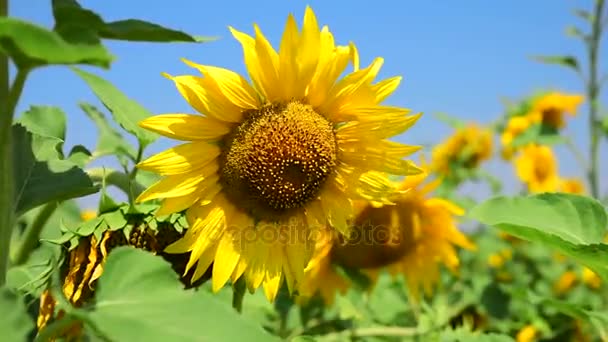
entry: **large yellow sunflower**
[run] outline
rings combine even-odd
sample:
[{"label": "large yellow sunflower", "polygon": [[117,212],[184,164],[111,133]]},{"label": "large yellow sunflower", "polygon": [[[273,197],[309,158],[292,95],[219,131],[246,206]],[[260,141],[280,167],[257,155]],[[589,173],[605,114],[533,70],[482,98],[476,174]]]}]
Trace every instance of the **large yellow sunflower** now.
[{"label": "large yellow sunflower", "polygon": [[564,115],[567,113],[572,116],[576,115],[578,106],[584,101],[584,97],[582,95],[574,94],[569,94],[558,92],[551,92],[541,96],[533,102],[532,109],[527,115],[534,122],[541,122],[546,125],[558,129],[562,128],[565,124]]},{"label": "large yellow sunflower", "polygon": [[515,161],[515,166],[518,177],[527,185],[530,192],[551,192],[557,190],[559,183],[558,169],[557,160],[552,150],[548,146],[531,144],[522,149],[522,153]]},{"label": "large yellow sunflower", "polygon": [[442,175],[449,175],[453,167],[457,166],[472,169],[478,167],[482,161],[489,159],[491,157],[493,148],[492,135],[491,131],[483,128],[475,124],[471,124],[459,129],[445,141],[435,146],[432,152],[431,170]]},{"label": "large yellow sunflower", "polygon": [[[426,294],[430,294],[434,285],[438,280],[440,263],[446,266],[454,272],[460,263],[454,246],[470,249],[476,248],[456,226],[456,215],[462,215],[463,210],[448,201],[427,196],[440,182],[436,181],[422,184],[426,174],[409,177],[398,185],[390,200],[394,203],[380,206],[362,203],[353,222],[353,230],[357,232],[348,239],[339,238],[332,241],[325,240],[324,245],[318,249],[315,256],[307,269],[305,281],[307,290],[305,294],[309,295],[318,290],[327,303],[331,303],[337,291],[343,292],[349,283],[340,282],[332,266],[334,264],[362,270],[373,278],[379,268],[387,267],[393,275],[401,274],[405,276],[410,294],[418,300],[421,287]],[[331,241],[331,252],[326,251]]]},{"label": "large yellow sunflower", "polygon": [[[186,142],[141,162],[137,167],[161,174],[165,177],[141,194],[139,201],[163,199],[158,216],[185,210],[190,226],[183,238],[167,248],[170,253],[192,252],[186,270],[196,266],[192,280],[198,279],[213,262],[212,287],[217,291],[230,279],[234,282],[243,275],[251,292],[262,285],[269,300],[273,300],[284,277],[291,292],[298,289],[315,242],[311,234],[315,229],[326,225],[342,233],[348,233],[347,219],[352,213],[352,199],[382,200],[385,184],[357,181],[364,172],[376,170],[398,175],[417,174],[419,169],[404,158],[420,148],[385,140],[403,132],[415,123],[420,115],[409,115],[409,109],[381,105],[382,101],[396,89],[401,78],[395,77],[373,83],[384,61],[378,57],[367,67],[360,70],[358,54],[355,45],[337,46],[328,27],[319,28],[314,12],[307,7],[300,31],[292,14],[288,18],[278,52],[274,49],[256,24],[254,37],[230,28],[233,35],[242,45],[245,63],[253,85],[238,74],[226,69],[184,61],[203,76],[169,76],[188,103],[202,115],[168,114],[152,117],[141,122],[141,126],[169,137]],[[354,71],[345,71],[350,62]]]}]

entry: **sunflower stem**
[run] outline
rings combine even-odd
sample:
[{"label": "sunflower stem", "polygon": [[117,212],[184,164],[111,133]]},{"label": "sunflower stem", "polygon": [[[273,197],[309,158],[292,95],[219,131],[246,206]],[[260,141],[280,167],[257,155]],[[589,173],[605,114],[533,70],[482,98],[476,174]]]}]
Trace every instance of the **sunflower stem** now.
[{"label": "sunflower stem", "polygon": [[138,146],[138,150],[136,158],[133,168],[129,174],[128,183],[129,181],[128,190],[128,194],[129,204],[132,210],[133,209],[135,202],[136,197],[142,192],[138,191],[136,196],[135,191],[137,190],[133,189],[137,186],[136,178],[138,170],[136,165],[142,160],[144,146],[140,143]]},{"label": "sunflower stem", "polygon": [[[12,151],[12,122],[16,105],[21,95],[29,70],[27,69],[19,69],[12,86],[8,92],[8,96],[0,95],[7,100],[0,103],[0,286],[4,285],[6,278],[6,272],[8,267],[9,255],[9,247],[15,218],[14,205],[13,162]],[[6,3],[2,7],[6,8]]]},{"label": "sunflower stem", "polygon": [[590,141],[588,179],[592,196],[598,199],[599,195],[599,167],[598,158],[601,129],[601,125],[599,121],[599,97],[600,89],[598,65],[598,58],[599,50],[603,28],[602,23],[604,12],[604,0],[596,0],[595,2],[590,39],[588,40],[589,76],[586,88],[587,96],[589,100],[589,119]]},{"label": "sunflower stem", "polygon": [[104,168],[92,168],[85,171],[91,179],[96,182],[101,182],[105,179],[106,184],[115,186],[124,192],[128,196],[130,195],[136,198],[139,194],[146,189],[140,184],[136,182],[131,182],[129,174],[121,172],[116,170]]},{"label": "sunflower stem", "polygon": [[21,240],[20,244],[12,258],[13,264],[18,265],[22,264],[26,262],[32,250],[35,249],[39,241],[40,234],[46,223],[51,216],[55,211],[58,205],[58,202],[51,202],[46,204],[42,207],[33,221],[26,229]]},{"label": "sunflower stem", "polygon": [[246,286],[245,281],[243,277],[240,277],[233,285],[233,291],[232,306],[237,312],[241,313],[242,311],[242,306],[245,293],[246,289]]}]

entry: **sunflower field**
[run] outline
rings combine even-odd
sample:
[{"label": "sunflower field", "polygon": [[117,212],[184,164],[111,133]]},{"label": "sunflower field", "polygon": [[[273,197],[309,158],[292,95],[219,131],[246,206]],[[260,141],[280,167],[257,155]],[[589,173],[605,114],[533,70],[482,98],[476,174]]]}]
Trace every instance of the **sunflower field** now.
[{"label": "sunflower field", "polygon": [[[604,0],[590,0],[587,8],[577,8],[566,33],[583,47],[581,54],[534,55],[539,69],[553,67],[575,75],[577,93],[535,84],[540,90],[503,100],[501,112],[489,121],[403,108],[401,99],[386,100],[401,85],[401,76],[382,76],[383,57],[368,59],[342,30],[332,31],[310,5],[298,4],[297,13],[271,18],[281,32],[227,22],[226,37],[197,36],[141,19],[109,20],[76,0],[53,0],[47,5],[55,23],[50,27],[9,15],[9,8],[18,1],[0,0],[0,341],[518,341],[608,341],[608,203],[607,172],[608,112],[601,102],[608,75],[604,30],[608,29],[608,7]],[[173,67],[140,60],[148,70],[165,78],[166,91],[181,96],[189,111],[152,112],[144,101],[135,101],[109,73],[118,57],[109,48],[122,44],[169,49],[187,45],[204,46],[211,55],[218,40],[230,40],[241,48],[242,72],[206,63],[204,53],[195,60],[183,58],[188,74],[169,74]],[[61,68],[97,99],[95,103],[72,98],[82,117],[96,127],[94,146],[66,143],[67,137],[82,128],[72,124],[66,109],[41,102],[23,103],[32,76],[49,68]],[[566,128],[576,122],[585,129],[584,139],[573,139]],[[445,136],[420,126],[431,120],[451,133]],[[417,141],[411,129],[427,130],[428,140]],[[61,88],[69,81],[54,78],[46,84]],[[152,146],[160,140],[166,148],[157,152]],[[504,181],[507,173],[516,181]]]}]

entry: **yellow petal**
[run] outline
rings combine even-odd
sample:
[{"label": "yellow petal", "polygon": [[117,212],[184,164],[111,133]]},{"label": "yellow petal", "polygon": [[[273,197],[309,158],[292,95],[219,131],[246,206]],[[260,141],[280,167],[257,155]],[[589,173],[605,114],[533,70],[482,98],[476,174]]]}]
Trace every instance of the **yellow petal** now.
[{"label": "yellow petal", "polygon": [[199,259],[203,253],[208,250],[209,247],[218,243],[226,228],[226,218],[229,214],[229,208],[221,205],[218,205],[209,212],[208,216],[201,221],[199,225],[195,226],[189,229],[194,229],[200,231],[191,252],[190,260],[186,266],[186,270],[188,270],[194,265],[194,261]]},{"label": "yellow petal", "polygon": [[145,119],[138,124],[142,127],[151,130],[167,137],[179,140],[217,140],[230,132],[231,127],[223,122],[212,118],[185,114],[163,114]]},{"label": "yellow petal", "polygon": [[283,85],[282,89],[281,100],[286,101],[292,98],[292,97],[299,98],[303,97],[303,86],[301,95],[295,95],[296,91],[294,90],[298,81],[298,69],[297,56],[299,45],[299,34],[297,25],[294,17],[290,14],[288,17],[284,30],[280,46],[279,55],[279,82]]},{"label": "yellow petal", "polygon": [[212,288],[214,292],[219,291],[225,284],[236,267],[241,254],[241,242],[240,237],[241,231],[236,228],[230,228],[225,232],[218,245],[217,253],[216,253],[213,267],[212,282]]},{"label": "yellow petal", "polygon": [[174,175],[186,173],[199,169],[217,158],[220,153],[220,149],[217,145],[213,145],[205,142],[199,141],[176,146],[153,156],[139,163],[137,167],[141,169],[155,172],[164,175]]},{"label": "yellow petal", "polygon": [[242,109],[235,105],[224,96],[209,78],[203,78],[189,75],[175,76],[175,77],[165,74],[169,78],[175,82],[176,86],[182,95],[194,109],[201,113],[221,121],[236,123],[240,122],[242,118]]},{"label": "yellow petal", "polygon": [[282,85],[279,82],[278,74],[279,66],[279,58],[277,53],[263,34],[258,26],[254,24],[255,36],[255,51],[257,55],[259,64],[259,72],[261,75],[261,84],[264,88],[264,92],[266,96],[267,101],[272,102],[280,98]]},{"label": "yellow petal", "polygon": [[337,189],[326,189],[321,196],[321,201],[323,209],[326,214],[327,220],[331,226],[348,237],[350,230],[348,224],[347,225],[348,220],[352,215],[353,210],[352,205],[348,197],[341,191]]},{"label": "yellow petal", "polygon": [[269,301],[274,301],[275,298],[278,292],[282,277],[282,261],[284,257],[279,243],[274,242],[270,244],[268,257],[266,264],[266,274],[265,279],[263,283],[264,291],[266,296]]},{"label": "yellow petal", "polygon": [[219,177],[216,173],[219,167],[218,162],[212,162],[200,169],[190,173],[165,177],[151,186],[138,196],[137,202],[141,202],[153,199],[162,198],[180,197],[188,195],[217,183]]},{"label": "yellow petal", "polygon": [[213,261],[214,256],[216,252],[217,246],[218,245],[214,245],[203,253],[198,260],[195,271],[191,279],[191,283],[193,283],[205,274],[207,270]]},{"label": "yellow petal", "polygon": [[159,217],[182,211],[188,208],[194,204],[198,199],[200,195],[196,192],[189,194],[184,196],[164,199],[161,205],[155,214],[155,216]]},{"label": "yellow petal", "polygon": [[375,93],[375,102],[380,103],[383,101],[397,89],[402,79],[399,75],[379,82],[371,87],[372,92]]},{"label": "yellow petal", "polygon": [[200,65],[185,59],[182,59],[186,64],[197,69],[207,78],[208,78],[218,91],[222,93],[228,100],[241,109],[255,109],[259,108],[261,104],[256,92],[242,76],[230,70],[212,66]]}]

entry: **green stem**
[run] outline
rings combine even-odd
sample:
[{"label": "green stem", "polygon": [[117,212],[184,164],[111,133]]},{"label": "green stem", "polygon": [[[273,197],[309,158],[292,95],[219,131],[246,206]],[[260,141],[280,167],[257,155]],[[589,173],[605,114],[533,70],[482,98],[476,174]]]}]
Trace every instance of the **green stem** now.
[{"label": "green stem", "polygon": [[102,182],[105,176],[106,184],[109,184],[115,186],[123,191],[125,194],[130,195],[137,197],[137,196],[146,189],[140,184],[135,182],[131,183],[130,180],[130,175],[119,171],[105,168],[93,168],[85,171],[93,181],[98,182]]},{"label": "green stem", "polygon": [[41,208],[33,222],[27,227],[22,237],[21,242],[12,259],[15,265],[19,265],[26,262],[32,250],[35,249],[39,242],[40,234],[46,223],[58,206],[58,202],[52,202],[46,204]]},{"label": "green stem", "polygon": [[[137,191],[133,188],[137,186],[136,178],[138,170],[137,166],[135,165],[129,175],[129,189],[128,193],[129,203],[131,207],[135,204],[135,200],[138,195],[141,191],[138,192],[136,196],[135,191]],[[139,144],[135,164],[139,163],[142,159],[144,146],[141,144]]]},{"label": "green stem", "polygon": [[23,89],[29,70],[18,70],[12,86],[8,93],[7,101],[0,104],[0,210],[0,286],[4,285],[8,266],[9,252],[9,248],[15,216],[14,209],[13,196],[14,186],[13,182],[12,143],[11,136],[12,124],[15,108]]},{"label": "green stem", "polygon": [[598,199],[599,193],[599,166],[598,157],[601,129],[601,125],[599,121],[599,91],[600,87],[598,77],[598,58],[599,48],[601,41],[604,0],[596,0],[594,10],[591,33],[588,46],[589,60],[589,80],[587,84],[587,95],[589,102],[589,115],[590,143],[590,151],[588,177],[592,196]]},{"label": "green stem", "polygon": [[568,139],[566,143],[567,146],[570,150],[576,159],[578,163],[586,169],[588,169],[588,162],[586,161],[584,156],[581,150],[574,144],[572,140]]},{"label": "green stem", "polygon": [[241,313],[242,311],[242,306],[246,288],[244,277],[240,277],[233,286],[233,291],[232,306],[237,312]]}]

